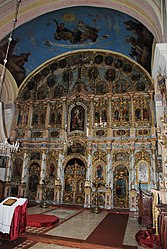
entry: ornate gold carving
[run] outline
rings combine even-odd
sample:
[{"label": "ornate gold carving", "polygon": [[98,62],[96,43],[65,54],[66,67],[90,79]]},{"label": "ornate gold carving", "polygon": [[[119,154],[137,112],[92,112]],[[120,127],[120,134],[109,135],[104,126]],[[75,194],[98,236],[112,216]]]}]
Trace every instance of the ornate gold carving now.
[{"label": "ornate gold carving", "polygon": [[75,204],[82,205],[84,204],[84,195],[85,185],[86,171],[85,166],[77,164],[80,162],[77,163],[77,158],[76,161],[75,160],[74,164],[68,164],[65,169],[64,178],[64,182],[65,186],[63,198],[65,203]]},{"label": "ornate gold carving", "polygon": [[128,185],[129,179],[129,173],[125,165],[120,164],[115,168],[114,175],[114,206],[116,207],[120,207],[125,208],[129,207],[129,189]]}]

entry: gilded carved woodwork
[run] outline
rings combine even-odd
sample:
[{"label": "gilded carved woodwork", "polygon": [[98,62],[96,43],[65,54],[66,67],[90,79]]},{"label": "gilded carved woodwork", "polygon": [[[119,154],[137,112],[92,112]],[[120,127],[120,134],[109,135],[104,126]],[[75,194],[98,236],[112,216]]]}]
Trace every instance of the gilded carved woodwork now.
[{"label": "gilded carved woodwork", "polygon": [[[54,180],[61,177],[60,183],[63,195],[57,198],[65,203],[84,205],[85,195],[85,181],[90,181],[90,187],[97,179],[100,183],[99,192],[99,201],[103,207],[106,205],[106,191],[107,191],[107,203],[112,203],[116,207],[128,207],[129,203],[129,182],[134,181],[129,173],[130,169],[137,170],[136,175],[138,180],[138,170],[141,167],[140,162],[146,162],[149,170],[151,163],[150,154],[145,151],[147,150],[151,153],[151,144],[149,140],[152,135],[152,122],[153,117],[151,107],[153,85],[150,77],[138,64],[124,57],[119,54],[107,51],[89,51],[83,50],[57,57],[47,62],[30,76],[21,87],[16,103],[16,114],[13,130],[16,138],[21,140],[22,146],[21,150],[28,149],[30,159],[28,166],[30,170],[30,175],[36,174],[39,185],[42,172],[31,173],[36,170],[31,165],[35,165],[37,171],[46,171],[47,177],[52,184],[53,189],[48,198],[55,199]],[[42,161],[42,150],[46,150],[46,162]],[[89,189],[89,195],[93,196],[88,205],[94,202],[94,194],[90,193],[92,189]],[[121,185],[125,193],[124,198],[118,189]],[[70,177],[73,179],[70,191]],[[130,151],[133,144],[133,156]],[[113,193],[114,199],[109,200]],[[42,170],[41,165],[46,168]],[[111,188],[112,193],[107,187]]]},{"label": "gilded carved woodwork", "polygon": [[69,161],[66,167],[65,166],[64,177],[64,192],[63,197],[64,203],[73,204],[83,205],[85,200],[84,197],[85,197],[84,192],[85,183],[86,175],[86,169],[84,163],[80,160],[76,159],[72,159],[74,160]]},{"label": "gilded carved woodwork", "polygon": [[117,206],[124,208],[128,208],[129,206],[129,193],[128,189],[129,181],[129,174],[128,170],[126,166],[122,164],[116,166],[114,172],[114,201],[114,205]]}]

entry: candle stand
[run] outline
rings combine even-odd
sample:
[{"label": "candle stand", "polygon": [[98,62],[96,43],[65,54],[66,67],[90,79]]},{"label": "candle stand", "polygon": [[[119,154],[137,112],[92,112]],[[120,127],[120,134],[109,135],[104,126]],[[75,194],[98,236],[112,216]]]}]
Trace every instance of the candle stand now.
[{"label": "candle stand", "polygon": [[96,180],[95,187],[95,206],[92,210],[93,213],[97,213],[96,214],[101,212],[101,211],[98,206],[98,196],[99,198],[98,191],[98,183]]},{"label": "candle stand", "polygon": [[48,206],[48,204],[46,200],[47,200],[47,181],[45,180],[43,180],[42,195],[42,202],[40,206],[40,207],[45,208],[49,207]]}]

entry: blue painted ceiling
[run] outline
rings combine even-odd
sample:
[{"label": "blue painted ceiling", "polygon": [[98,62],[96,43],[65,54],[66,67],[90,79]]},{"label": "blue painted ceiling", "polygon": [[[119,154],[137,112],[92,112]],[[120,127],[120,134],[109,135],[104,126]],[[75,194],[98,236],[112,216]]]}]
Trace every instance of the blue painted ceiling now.
[{"label": "blue painted ceiling", "polygon": [[[8,69],[10,70],[19,86],[26,76],[28,75],[36,68],[46,61],[64,53],[81,49],[105,49],[121,53],[136,61],[141,65],[149,72],[151,71],[151,57],[153,37],[151,33],[139,22],[135,19],[121,12],[111,9],[84,6],[82,7],[73,7],[54,11],[38,17],[23,25],[15,29],[13,36],[12,44],[9,55]],[[0,61],[2,64],[2,57],[1,55],[5,47],[6,38],[0,43]]]}]

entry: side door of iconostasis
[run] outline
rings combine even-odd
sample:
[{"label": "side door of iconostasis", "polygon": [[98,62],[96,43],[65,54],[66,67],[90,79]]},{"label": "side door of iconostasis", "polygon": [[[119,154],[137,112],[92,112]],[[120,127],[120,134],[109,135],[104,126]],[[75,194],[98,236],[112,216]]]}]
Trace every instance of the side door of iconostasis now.
[{"label": "side door of iconostasis", "polygon": [[92,192],[92,198],[91,196],[92,205],[96,205],[96,191],[98,191],[98,205],[103,206],[105,205],[105,186],[108,184],[107,179],[109,178],[108,175],[110,173],[107,169],[106,152],[100,150],[96,152],[95,151],[93,159],[92,178],[92,187],[93,185]]},{"label": "side door of iconostasis", "polygon": [[40,173],[41,169],[40,164],[40,160],[41,156],[39,152],[32,152],[31,154],[29,170],[29,174],[28,187],[28,191],[27,189],[28,195],[30,200],[36,200],[37,188],[40,182]]},{"label": "side door of iconostasis", "polygon": [[64,188],[63,201],[64,203],[80,205],[84,205],[85,194],[84,193],[84,188],[86,176],[86,168],[83,161],[82,160],[77,158],[72,158],[74,159],[69,160],[65,168],[64,173]]},{"label": "side door of iconostasis", "polygon": [[54,195],[55,181],[57,178],[57,161],[58,155],[51,153],[49,153],[47,157],[48,157],[47,162],[46,178],[47,182],[47,200],[53,201],[54,199]]},{"label": "side door of iconostasis", "polygon": [[38,163],[34,163],[30,166],[29,173],[29,182],[28,187],[29,185],[28,191],[28,195],[30,200],[35,200],[36,198],[37,191],[37,187],[39,183],[40,179],[40,167]]},{"label": "side door of iconostasis", "polygon": [[14,158],[13,165],[11,180],[11,195],[16,196],[18,195],[18,187],[21,182],[21,178],[23,166],[23,160],[20,158],[16,158],[15,160]]},{"label": "side door of iconostasis", "polygon": [[129,180],[128,161],[128,154],[123,152],[119,152],[114,154],[114,159],[115,163],[113,175],[113,206],[116,208],[129,208]]}]

